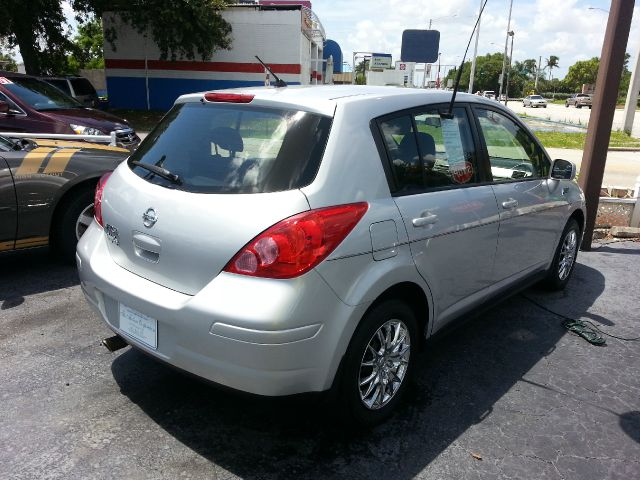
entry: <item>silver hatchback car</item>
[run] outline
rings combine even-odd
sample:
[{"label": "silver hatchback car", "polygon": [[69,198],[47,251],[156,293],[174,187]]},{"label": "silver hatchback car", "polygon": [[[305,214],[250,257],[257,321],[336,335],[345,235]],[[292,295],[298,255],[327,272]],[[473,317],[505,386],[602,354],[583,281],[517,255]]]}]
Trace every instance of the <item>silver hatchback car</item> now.
[{"label": "silver hatchback car", "polygon": [[542,146],[513,113],[496,102],[472,95],[461,94],[449,113],[450,92],[385,87],[327,86],[249,89],[184,95],[127,161],[97,185],[94,221],[78,244],[77,261],[84,295],[110,328],[131,345],[163,361],[217,383],[251,393],[272,396],[336,389],[345,411],[362,424],[373,424],[387,417],[402,397],[421,344],[450,322],[537,280],[554,289],[563,288],[569,280],[581,239],[585,216],[584,196],[575,181],[575,166],[564,160],[551,161]]}]

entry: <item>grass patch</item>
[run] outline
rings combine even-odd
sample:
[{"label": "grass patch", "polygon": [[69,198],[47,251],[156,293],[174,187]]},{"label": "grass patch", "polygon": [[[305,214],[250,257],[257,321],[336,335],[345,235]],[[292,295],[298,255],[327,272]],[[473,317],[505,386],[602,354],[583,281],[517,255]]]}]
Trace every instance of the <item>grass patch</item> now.
[{"label": "grass patch", "polygon": [[[540,131],[535,133],[545,147],[551,148],[584,149],[584,145],[586,137],[586,133],[576,133],[546,132]],[[632,137],[621,131],[612,131],[609,147],[631,147],[640,148],[640,139]]]},{"label": "grass patch", "polygon": [[128,121],[133,129],[137,132],[149,132],[160,120],[166,112],[162,111],[133,110],[127,109],[109,109],[109,113],[113,114]]}]

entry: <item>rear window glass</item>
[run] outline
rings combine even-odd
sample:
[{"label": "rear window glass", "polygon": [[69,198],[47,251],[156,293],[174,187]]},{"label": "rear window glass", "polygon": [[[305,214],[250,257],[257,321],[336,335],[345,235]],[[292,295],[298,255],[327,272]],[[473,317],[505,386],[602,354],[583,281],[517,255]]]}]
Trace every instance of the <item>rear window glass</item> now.
[{"label": "rear window glass", "polygon": [[[316,175],[325,147],[332,121],[330,117],[294,110],[264,108],[246,105],[195,103],[177,104],[144,140],[129,160],[129,165],[136,174],[150,182],[170,188],[201,193],[266,193],[300,188],[311,183]],[[179,182],[172,182],[142,167],[134,165],[134,161],[162,167],[180,178]]]},{"label": "rear window glass", "polygon": [[70,80],[74,91],[76,95],[94,95],[96,94],[95,90],[89,80],[85,78],[74,78]]}]

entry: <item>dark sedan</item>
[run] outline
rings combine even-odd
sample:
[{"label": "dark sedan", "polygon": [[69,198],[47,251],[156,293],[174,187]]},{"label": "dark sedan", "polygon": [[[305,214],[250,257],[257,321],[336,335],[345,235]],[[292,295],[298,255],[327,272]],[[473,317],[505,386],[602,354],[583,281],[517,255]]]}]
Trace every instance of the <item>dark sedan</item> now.
[{"label": "dark sedan", "polygon": [[109,135],[114,131],[119,145],[132,149],[138,145],[140,139],[126,121],[115,116],[98,110],[86,107],[49,83],[27,75],[0,71],[0,132],[12,132],[92,135]]}]

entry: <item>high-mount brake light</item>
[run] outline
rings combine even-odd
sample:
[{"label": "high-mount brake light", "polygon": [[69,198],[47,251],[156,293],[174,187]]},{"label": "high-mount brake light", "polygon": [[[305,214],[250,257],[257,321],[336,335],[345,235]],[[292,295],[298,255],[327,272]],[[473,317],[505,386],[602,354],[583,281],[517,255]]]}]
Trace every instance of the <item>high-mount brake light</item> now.
[{"label": "high-mount brake light", "polygon": [[101,176],[97,184],[94,197],[94,217],[98,224],[103,228],[102,207],[102,198],[104,189],[108,179],[113,172],[107,172]]},{"label": "high-mount brake light", "polygon": [[259,277],[286,279],[296,277],[305,273],[313,268],[323,260],[346,238],[368,209],[368,203],[362,202],[312,210],[295,215],[279,222],[267,229],[252,240],[235,255],[223,269],[227,272]]},{"label": "high-mount brake light", "polygon": [[224,93],[218,93],[210,92],[204,94],[204,99],[210,102],[237,103],[250,103],[253,99],[255,95],[246,94]]}]

